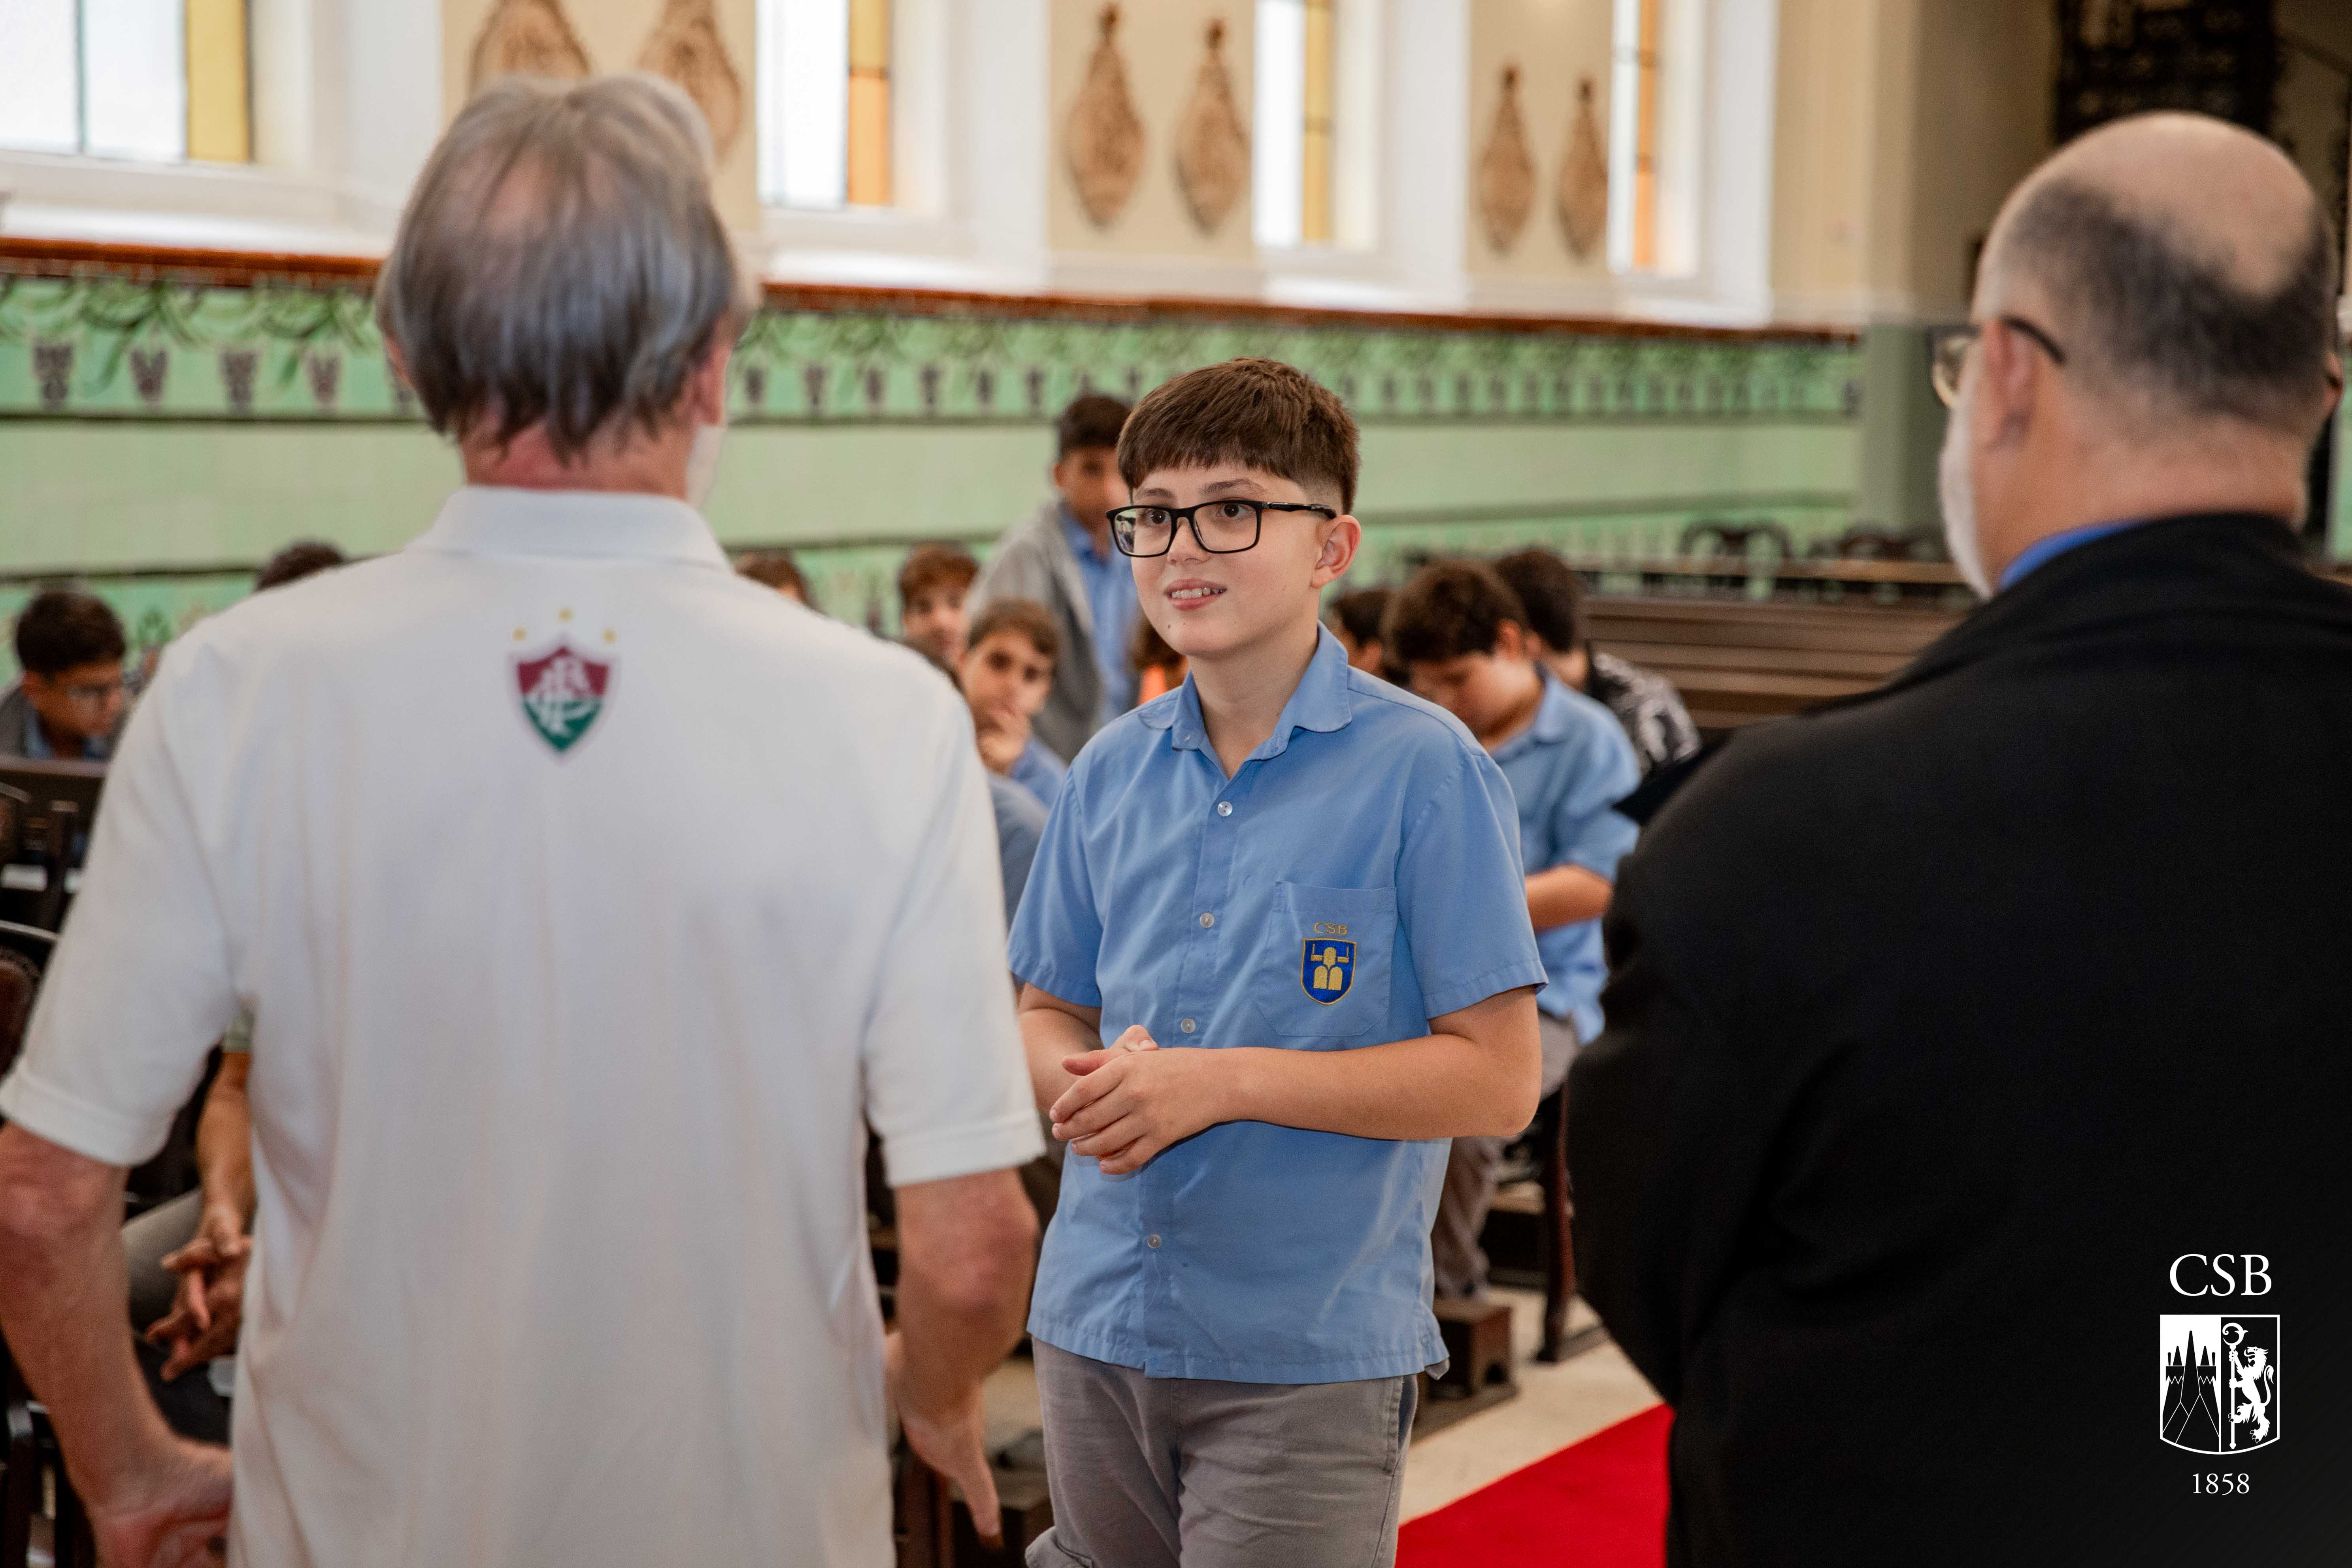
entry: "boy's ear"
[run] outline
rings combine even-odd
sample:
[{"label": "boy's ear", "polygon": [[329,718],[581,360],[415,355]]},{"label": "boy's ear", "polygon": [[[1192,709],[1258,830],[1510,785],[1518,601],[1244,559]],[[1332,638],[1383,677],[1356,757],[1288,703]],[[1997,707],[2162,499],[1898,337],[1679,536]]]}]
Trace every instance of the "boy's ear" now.
[{"label": "boy's ear", "polygon": [[1496,641],[1490,652],[1494,658],[1514,661],[1534,658],[1533,637],[1518,623],[1505,620],[1498,623],[1496,629]]},{"label": "boy's ear", "polygon": [[1360,547],[1361,523],[1351,515],[1344,514],[1332,521],[1326,533],[1312,577],[1313,584],[1318,589],[1341,576],[1349,569]]}]

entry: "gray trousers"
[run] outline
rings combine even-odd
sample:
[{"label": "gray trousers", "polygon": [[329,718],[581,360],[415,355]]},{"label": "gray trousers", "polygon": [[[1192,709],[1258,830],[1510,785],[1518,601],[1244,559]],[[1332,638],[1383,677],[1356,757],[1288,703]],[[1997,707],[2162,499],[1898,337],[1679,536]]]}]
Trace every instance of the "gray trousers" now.
[{"label": "gray trousers", "polygon": [[1418,1395],[1412,1376],[1319,1384],[1276,1384],[1155,1377],[1034,1342],[1055,1525],[1027,1548],[1027,1568],[1385,1568],[1394,1560],[1403,1459]]},{"label": "gray trousers", "polygon": [[[1431,1238],[1436,1296],[1481,1300],[1487,1293],[1488,1262],[1479,1240],[1495,1196],[1504,1150],[1511,1140],[1496,1137],[1465,1137],[1453,1140]],[[1547,1096],[1560,1088],[1580,1046],[1573,1024],[1538,1013],[1543,1062],[1541,1092]]]}]

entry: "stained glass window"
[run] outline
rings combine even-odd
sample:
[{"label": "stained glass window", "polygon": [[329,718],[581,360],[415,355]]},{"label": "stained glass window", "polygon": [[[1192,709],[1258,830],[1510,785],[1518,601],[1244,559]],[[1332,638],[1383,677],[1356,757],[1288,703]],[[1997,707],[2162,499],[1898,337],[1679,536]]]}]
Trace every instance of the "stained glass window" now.
[{"label": "stained glass window", "polygon": [[0,0],[0,147],[160,162],[246,162],[251,157],[246,0]]},{"label": "stained glass window", "polygon": [[804,209],[887,205],[892,203],[892,0],[761,0],[759,41],[760,180],[764,201]]}]

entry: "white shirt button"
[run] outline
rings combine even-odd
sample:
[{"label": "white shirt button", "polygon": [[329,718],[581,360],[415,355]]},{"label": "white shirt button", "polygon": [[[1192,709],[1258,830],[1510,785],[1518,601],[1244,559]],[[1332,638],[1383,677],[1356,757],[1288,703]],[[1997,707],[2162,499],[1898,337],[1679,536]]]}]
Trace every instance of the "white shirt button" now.
[{"label": "white shirt button", "polygon": [[1151,1248],[1157,1249],[1162,1246],[1162,1237],[1156,1234],[1147,1236],[1147,1246]]},{"label": "white shirt button", "polygon": [[1188,1017],[1180,1021],[1180,1027],[1182,1032],[1188,1034],[1195,1032],[1197,1020]]},{"label": "white shirt button", "polygon": [[1229,817],[1233,812],[1232,803],[1220,801],[1217,806],[1217,812],[1220,816]]},{"label": "white shirt button", "polygon": [[1212,912],[1203,912],[1199,917],[1199,924],[1204,928],[1213,928],[1215,923],[1215,915]]}]

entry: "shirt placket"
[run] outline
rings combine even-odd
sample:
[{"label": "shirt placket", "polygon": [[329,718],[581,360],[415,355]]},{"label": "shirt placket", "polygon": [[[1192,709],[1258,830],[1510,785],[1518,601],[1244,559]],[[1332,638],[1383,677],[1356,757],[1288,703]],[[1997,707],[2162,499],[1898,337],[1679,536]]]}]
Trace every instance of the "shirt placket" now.
[{"label": "shirt placket", "polygon": [[[1205,1047],[1204,1032],[1237,983],[1233,970],[1246,955],[1236,955],[1225,921],[1248,797],[1258,768],[1255,761],[1246,762],[1232,779],[1225,780],[1210,752],[1194,754],[1213,787],[1196,808],[1206,819],[1198,826],[1195,868],[1182,937],[1183,952],[1168,1014],[1153,1022],[1154,1034],[1163,1046]],[[1142,1187],[1140,1208],[1150,1309],[1143,1314],[1147,1369],[1181,1352],[1183,1306],[1173,1301],[1175,1275],[1183,1263],[1170,1237],[1175,1234],[1174,1179],[1157,1160],[1139,1173]]]}]

